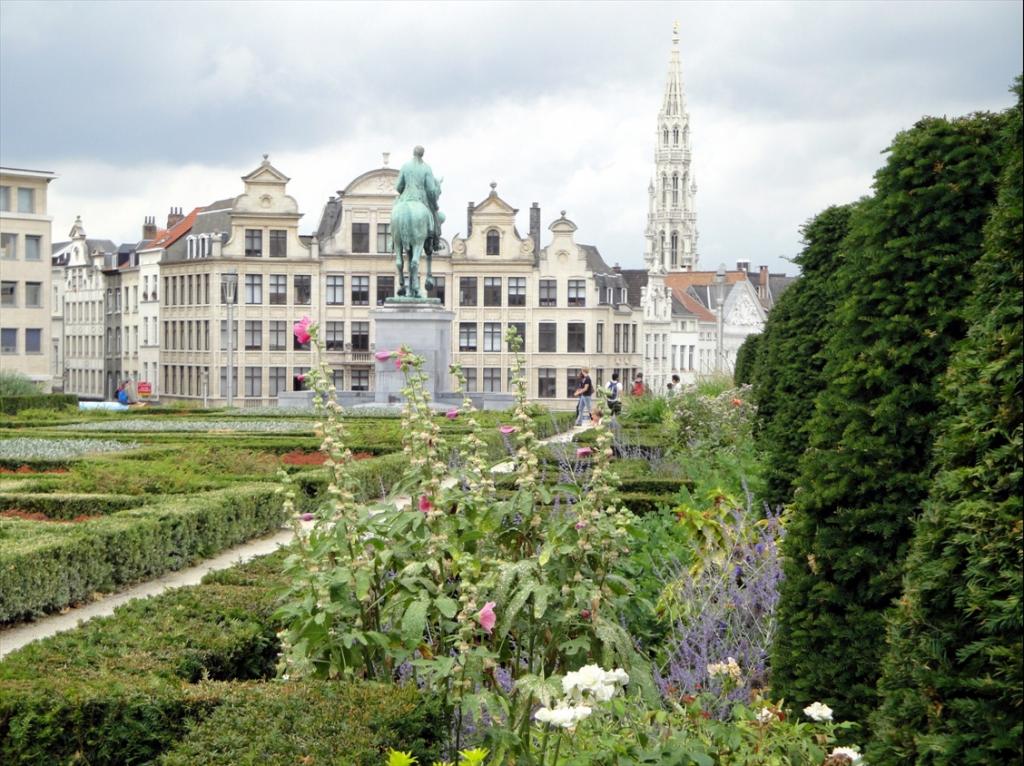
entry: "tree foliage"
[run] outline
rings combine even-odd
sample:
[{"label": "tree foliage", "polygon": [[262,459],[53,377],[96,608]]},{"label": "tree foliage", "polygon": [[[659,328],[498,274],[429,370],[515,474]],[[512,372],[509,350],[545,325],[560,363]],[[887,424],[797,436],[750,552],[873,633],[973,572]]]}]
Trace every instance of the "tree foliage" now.
[{"label": "tree foliage", "polygon": [[927,493],[939,382],[955,342],[965,335],[964,304],[970,292],[972,266],[981,255],[983,227],[993,205],[1000,163],[1001,116],[978,114],[958,119],[925,118],[895,138],[886,164],[875,174],[875,195],[861,203],[851,220],[843,261],[835,279],[840,299],[823,353],[825,387],[816,399],[784,550],[786,563],[773,668],[776,693],[799,706],[827,694],[839,717],[863,721],[875,704],[887,608],[900,593],[901,567],[908,551],[913,519]]},{"label": "tree foliage", "polygon": [[736,356],[733,375],[735,385],[740,386],[749,385],[752,381],[752,375],[757,363],[757,359],[763,335],[759,333],[748,335],[737,351]]},{"label": "tree foliage", "polygon": [[917,525],[902,596],[890,625],[889,646],[880,686],[883,702],[872,723],[877,736],[870,761],[875,764],[984,764],[1022,762],[1022,741],[1022,589],[1022,414],[1022,289],[1024,168],[1020,78],[1017,80],[1018,104],[1008,127],[1008,156],[996,207],[985,231],[985,251],[976,268],[975,292],[968,307],[969,335],[955,353],[943,386],[944,416],[936,444],[936,474],[924,513]]},{"label": "tree foliage", "polygon": [[766,501],[773,507],[791,502],[799,459],[808,443],[806,427],[812,415],[815,397],[822,388],[824,359],[821,352],[828,337],[828,328],[837,300],[834,277],[841,259],[841,245],[847,233],[854,205],[828,207],[803,227],[804,249],[795,261],[801,267],[801,276],[782,296],[770,314],[759,344],[757,357],[750,380],[758,410],[756,429],[759,445],[765,454]]}]

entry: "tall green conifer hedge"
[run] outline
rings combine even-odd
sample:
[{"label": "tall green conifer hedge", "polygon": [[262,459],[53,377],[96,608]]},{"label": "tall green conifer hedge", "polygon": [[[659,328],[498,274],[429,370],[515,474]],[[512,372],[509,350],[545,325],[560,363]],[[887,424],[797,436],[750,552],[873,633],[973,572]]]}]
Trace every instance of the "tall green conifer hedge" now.
[{"label": "tall green conifer hedge", "polygon": [[848,231],[853,205],[829,207],[803,226],[804,249],[795,260],[802,270],[799,279],[785,291],[770,314],[759,343],[757,357],[750,375],[758,411],[755,424],[758,441],[765,454],[766,501],[773,507],[791,502],[800,457],[807,444],[807,425],[813,413],[814,399],[824,385],[822,373],[824,359],[821,353],[829,334],[828,328],[837,300],[835,276],[840,264],[840,247]]},{"label": "tall green conifer hedge", "polygon": [[899,595],[903,562],[907,556],[913,521],[927,492],[939,384],[955,342],[965,334],[964,307],[971,285],[971,268],[981,255],[983,227],[993,203],[1001,156],[1001,117],[979,114],[956,120],[926,118],[894,139],[886,165],[875,174],[875,196],[861,203],[851,221],[843,263],[835,279],[841,298],[824,352],[826,386],[816,401],[784,549],[786,560],[773,665],[774,691],[798,706],[820,698],[832,705],[840,718],[864,721],[876,703],[876,684],[885,643],[885,612]]},{"label": "tall green conifer hedge", "polygon": [[976,271],[975,292],[968,310],[969,336],[956,351],[944,385],[945,416],[936,447],[937,472],[922,518],[918,521],[901,600],[890,624],[890,644],[880,685],[883,703],[871,722],[876,735],[868,761],[879,766],[902,764],[954,765],[1022,763],[1023,759],[1021,714],[1024,707],[1022,592],[1022,493],[1022,396],[1022,338],[1024,275],[1022,271],[1024,176],[1021,81],[1017,82],[1018,105],[1009,125],[1009,155],[994,213],[986,229],[985,251]]}]

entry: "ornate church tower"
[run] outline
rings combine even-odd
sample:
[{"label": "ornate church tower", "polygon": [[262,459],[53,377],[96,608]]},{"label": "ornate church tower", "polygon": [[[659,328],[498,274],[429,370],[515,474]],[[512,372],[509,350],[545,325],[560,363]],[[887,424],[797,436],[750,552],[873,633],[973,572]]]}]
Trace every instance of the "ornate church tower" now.
[{"label": "ornate church tower", "polygon": [[659,112],[656,131],[655,172],[648,189],[649,205],[646,232],[645,262],[650,273],[661,273],[693,270],[698,263],[695,201],[696,183],[691,167],[690,125],[682,82],[679,48],[678,21],[673,28],[673,42],[662,106]]}]

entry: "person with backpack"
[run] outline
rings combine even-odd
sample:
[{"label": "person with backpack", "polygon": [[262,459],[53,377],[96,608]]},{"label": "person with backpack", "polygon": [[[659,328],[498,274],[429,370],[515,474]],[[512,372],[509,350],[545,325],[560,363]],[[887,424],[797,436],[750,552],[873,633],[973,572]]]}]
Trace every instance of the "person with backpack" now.
[{"label": "person with backpack", "polygon": [[621,398],[622,387],[619,381],[619,372],[613,372],[611,378],[607,386],[608,391],[606,399],[608,404],[609,410],[614,418],[621,412],[622,407]]}]

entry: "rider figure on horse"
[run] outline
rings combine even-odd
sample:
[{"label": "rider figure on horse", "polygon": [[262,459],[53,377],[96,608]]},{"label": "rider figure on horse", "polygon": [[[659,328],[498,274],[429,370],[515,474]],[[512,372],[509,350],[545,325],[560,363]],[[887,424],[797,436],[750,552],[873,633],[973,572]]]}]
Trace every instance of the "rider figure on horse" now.
[{"label": "rider figure on horse", "polygon": [[413,151],[413,159],[405,163],[401,169],[396,186],[401,201],[416,200],[426,205],[432,213],[433,223],[431,234],[432,243],[431,251],[436,251],[440,232],[440,223],[438,219],[438,199],[441,189],[433,174],[431,167],[423,161],[424,147],[417,145]]},{"label": "rider figure on horse", "polygon": [[[435,178],[429,165],[423,161],[424,148],[416,145],[413,152],[413,158],[402,166],[396,186],[399,195],[394,204],[392,215],[392,230],[394,237],[396,261],[402,288],[399,293],[419,298],[418,260],[421,252],[427,253],[428,261],[427,288],[431,288],[430,255],[439,249],[441,224],[444,219],[438,208],[438,201],[441,191],[441,185]],[[426,207],[425,236],[421,235],[422,228],[416,224],[418,205]],[[408,252],[410,258],[409,283],[406,289],[403,271],[403,256]]]}]

